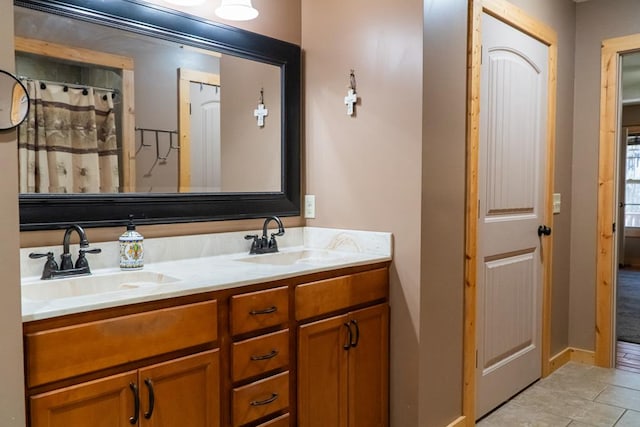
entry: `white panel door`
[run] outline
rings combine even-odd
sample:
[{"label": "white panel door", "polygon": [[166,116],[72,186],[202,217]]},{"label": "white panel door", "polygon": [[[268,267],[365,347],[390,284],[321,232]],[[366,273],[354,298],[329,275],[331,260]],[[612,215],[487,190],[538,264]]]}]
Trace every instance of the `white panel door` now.
[{"label": "white panel door", "polygon": [[191,115],[190,119],[191,133],[191,175],[190,192],[219,192],[221,188],[220,105],[220,87],[191,81],[190,87]]},{"label": "white panel door", "polygon": [[480,135],[478,252],[477,363],[477,417],[482,416],[541,377],[542,283],[543,274],[538,227],[543,224],[545,208],[546,119],[548,78],[548,47],[540,42],[487,14],[483,14],[482,23],[481,108]]}]

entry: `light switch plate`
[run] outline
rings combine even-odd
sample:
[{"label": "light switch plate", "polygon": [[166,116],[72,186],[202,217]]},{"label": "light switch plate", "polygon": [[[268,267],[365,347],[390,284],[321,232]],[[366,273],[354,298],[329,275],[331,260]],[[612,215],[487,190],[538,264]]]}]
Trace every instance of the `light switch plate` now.
[{"label": "light switch plate", "polygon": [[561,194],[559,193],[554,193],[553,196],[553,213],[556,214],[560,213],[561,209]]},{"label": "light switch plate", "polygon": [[315,200],[315,195],[305,195],[304,202],[304,217],[310,219],[312,219],[316,217]]}]

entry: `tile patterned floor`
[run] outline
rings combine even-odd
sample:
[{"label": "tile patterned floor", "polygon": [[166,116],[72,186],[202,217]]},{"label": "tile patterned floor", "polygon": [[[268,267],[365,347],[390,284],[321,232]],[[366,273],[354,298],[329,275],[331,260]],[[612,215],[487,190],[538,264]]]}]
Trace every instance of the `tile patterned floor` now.
[{"label": "tile patterned floor", "polygon": [[640,373],[613,369],[608,369],[570,362],[546,378],[539,381],[478,422],[478,427],[515,427],[519,426],[560,427],[582,427],[591,426],[612,427],[640,427]]}]

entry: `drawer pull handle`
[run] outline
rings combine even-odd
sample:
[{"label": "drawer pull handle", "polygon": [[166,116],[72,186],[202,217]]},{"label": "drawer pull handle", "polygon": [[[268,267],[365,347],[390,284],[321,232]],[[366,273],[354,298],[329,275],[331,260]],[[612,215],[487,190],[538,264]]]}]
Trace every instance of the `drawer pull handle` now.
[{"label": "drawer pull handle", "polygon": [[269,314],[273,313],[277,311],[277,307],[276,306],[272,306],[265,309],[259,310],[252,310],[248,313],[251,315],[262,315]]},{"label": "drawer pull handle", "polygon": [[267,399],[260,401],[251,401],[250,404],[252,406],[259,406],[266,405],[275,401],[279,396],[277,393],[272,393],[271,397],[270,397]]},{"label": "drawer pull handle", "polygon": [[153,414],[155,403],[155,395],[152,381],[148,378],[144,381],[148,389],[149,395],[149,411],[144,413],[144,417],[149,420]]},{"label": "drawer pull handle", "polygon": [[136,384],[132,382],[130,384],[130,389],[131,389],[134,396],[134,415],[131,417],[129,419],[130,424],[135,425],[138,423],[138,416],[140,408],[140,401],[139,397],[138,388]]},{"label": "drawer pull handle", "polygon": [[277,356],[279,353],[276,349],[272,349],[270,353],[263,355],[254,355],[250,356],[250,360],[253,361],[259,361],[271,359]]}]

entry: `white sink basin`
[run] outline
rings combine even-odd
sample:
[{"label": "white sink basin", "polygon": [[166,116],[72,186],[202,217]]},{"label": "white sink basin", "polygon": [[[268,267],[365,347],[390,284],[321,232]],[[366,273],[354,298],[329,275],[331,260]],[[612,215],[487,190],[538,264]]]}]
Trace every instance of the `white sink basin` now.
[{"label": "white sink basin", "polygon": [[49,300],[107,293],[160,285],[177,281],[177,278],[158,273],[143,271],[126,271],[113,273],[73,277],[61,279],[41,280],[22,284],[22,297],[34,300]]},{"label": "white sink basin", "polygon": [[274,265],[312,264],[320,264],[341,259],[348,258],[348,255],[324,250],[308,249],[292,252],[280,252],[267,254],[251,255],[237,259],[239,261],[259,264]]}]

